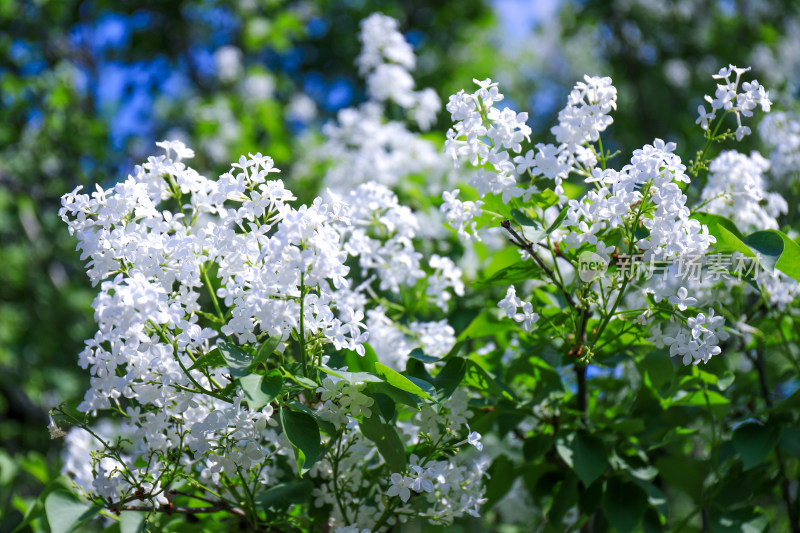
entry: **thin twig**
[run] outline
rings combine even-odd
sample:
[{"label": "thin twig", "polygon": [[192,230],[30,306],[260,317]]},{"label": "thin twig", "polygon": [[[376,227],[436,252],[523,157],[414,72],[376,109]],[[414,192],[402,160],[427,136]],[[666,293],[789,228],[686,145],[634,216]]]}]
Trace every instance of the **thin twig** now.
[{"label": "thin twig", "polygon": [[530,242],[514,230],[509,220],[504,220],[500,225],[510,233],[512,237],[511,242],[526,251],[562,293],[566,301],[571,308],[576,308],[576,305],[571,295],[565,289],[555,275],[552,269],[547,266],[536,252]]}]

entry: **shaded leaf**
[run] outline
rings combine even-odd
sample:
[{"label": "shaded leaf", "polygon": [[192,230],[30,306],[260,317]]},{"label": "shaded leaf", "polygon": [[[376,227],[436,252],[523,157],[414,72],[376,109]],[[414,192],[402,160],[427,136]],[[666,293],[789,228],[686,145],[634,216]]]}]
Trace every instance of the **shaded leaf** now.
[{"label": "shaded leaf", "polygon": [[733,443],[736,450],[742,458],[744,469],[747,470],[756,466],[763,462],[772,450],[778,441],[779,434],[775,428],[754,422],[746,422],[737,427],[733,434]]},{"label": "shaded leaf", "polygon": [[81,501],[77,496],[66,490],[60,489],[52,492],[46,498],[44,503],[45,511],[52,533],[65,533],[73,529],[73,527],[85,521],[98,514],[103,508],[99,506],[90,506],[86,503]]},{"label": "shaded leaf", "polygon": [[455,390],[459,385],[466,375],[467,363],[463,358],[454,358],[449,360],[442,370],[435,376],[434,384],[437,390],[437,396],[441,399],[451,396]]},{"label": "shaded leaf", "polygon": [[249,374],[238,379],[237,381],[242,389],[248,401],[248,405],[251,410],[255,411],[259,410],[274,400],[279,395],[283,385],[283,378],[277,369],[273,369],[267,375],[253,374]]},{"label": "shaded leaf", "polygon": [[434,357],[426,355],[421,348],[416,348],[409,353],[409,357],[420,361],[424,363],[433,363],[439,361],[439,358]]},{"label": "shaded leaf", "polygon": [[285,510],[293,504],[301,504],[309,501],[314,484],[308,479],[292,483],[283,482],[273,486],[262,493],[257,499],[258,506],[264,510],[269,509],[277,511]]},{"label": "shaded leaf", "polygon": [[484,496],[488,499],[484,508],[489,509],[507,494],[511,488],[516,474],[513,461],[503,454],[495,458],[488,470],[489,477]]},{"label": "shaded leaf", "polygon": [[273,354],[280,342],[280,338],[276,336],[277,337],[271,337],[265,340],[258,349],[251,365],[251,369],[256,367],[259,364],[267,361],[269,357]]},{"label": "shaded leaf", "polygon": [[218,347],[219,351],[224,359],[226,366],[230,369],[232,377],[238,378],[248,374],[250,366],[253,360],[252,356],[242,350],[234,344],[229,342],[219,342]]},{"label": "shaded leaf", "polygon": [[491,395],[500,398],[505,398],[512,401],[516,401],[516,398],[512,391],[495,379],[494,376],[473,360],[468,360],[466,373],[469,384],[479,389],[487,392]]},{"label": "shaded leaf", "polygon": [[145,513],[137,512],[125,512],[121,514],[119,523],[120,533],[143,533],[145,525]]},{"label": "shaded leaf", "polygon": [[496,285],[507,285],[520,283],[535,278],[538,271],[538,266],[537,268],[531,260],[526,262],[520,262],[504,268],[498,271],[484,279],[477,282],[476,286],[481,287]]},{"label": "shaded leaf", "polygon": [[609,467],[604,443],[599,438],[584,431],[579,431],[557,441],[556,446],[557,451],[566,464],[571,467],[586,486],[590,485]]},{"label": "shaded leaf", "polygon": [[298,470],[300,476],[309,470],[318,459],[320,452],[320,443],[321,437],[319,427],[314,416],[302,411],[294,411],[282,405],[280,411],[280,422],[285,435],[295,448]]},{"label": "shaded leaf", "polygon": [[218,348],[216,348],[207,354],[201,354],[189,368],[189,370],[218,367],[226,364],[225,360]]},{"label": "shaded leaf", "polygon": [[372,417],[365,417],[359,426],[363,435],[375,443],[381,455],[384,459],[392,472],[403,472],[406,467],[405,449],[398,435],[394,425],[387,424],[381,421],[377,414],[373,413]]},{"label": "shaded leaf", "polygon": [[646,493],[639,486],[615,476],[608,480],[604,491],[602,508],[606,519],[621,533],[633,532],[639,524],[648,506]]}]

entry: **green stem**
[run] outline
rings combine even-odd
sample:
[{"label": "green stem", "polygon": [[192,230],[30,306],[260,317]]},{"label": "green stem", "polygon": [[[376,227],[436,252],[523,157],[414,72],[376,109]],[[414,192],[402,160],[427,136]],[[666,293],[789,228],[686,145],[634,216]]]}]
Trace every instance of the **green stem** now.
[{"label": "green stem", "polygon": [[216,312],[222,324],[226,323],[225,322],[224,317],[212,284],[211,283],[204,265],[200,265],[200,271],[203,278],[204,282],[207,287],[209,292]]},{"label": "green stem", "polygon": [[304,273],[301,273],[300,290],[300,339],[302,358],[302,368],[304,377],[308,376],[306,345],[304,319],[304,298],[305,294]]},{"label": "green stem", "polygon": [[237,472],[239,477],[242,481],[245,492],[249,505],[249,509],[247,509],[247,513],[251,520],[253,528],[257,527],[258,517],[254,497],[254,496],[250,488],[249,484],[241,472],[241,468],[237,466]]},{"label": "green stem", "polygon": [[693,163],[690,172],[693,178],[697,178],[698,174],[706,153],[716,139],[717,138],[717,134],[725,117],[732,111],[725,111],[719,118],[713,132],[708,136],[707,141],[704,147],[697,155],[697,159]]},{"label": "green stem", "polygon": [[606,156],[603,147],[602,141],[602,137],[598,135],[598,145],[600,152],[600,158],[601,166],[603,170],[606,170]]},{"label": "green stem", "polygon": [[[198,382],[196,380],[180,359],[178,348],[174,341],[170,341],[167,337],[163,327],[151,321],[150,323],[159,335],[163,342],[172,345],[175,357],[175,359],[187,377],[200,392],[207,395],[224,401],[228,403],[233,403],[231,400],[221,395],[207,389]],[[179,385],[172,385],[177,387],[184,388]]]},{"label": "green stem", "polygon": [[343,433],[340,433],[337,441],[333,464],[333,481],[334,495],[343,517],[346,525],[350,524],[346,508],[342,502],[338,486],[338,470],[339,462],[342,457],[340,453]]}]

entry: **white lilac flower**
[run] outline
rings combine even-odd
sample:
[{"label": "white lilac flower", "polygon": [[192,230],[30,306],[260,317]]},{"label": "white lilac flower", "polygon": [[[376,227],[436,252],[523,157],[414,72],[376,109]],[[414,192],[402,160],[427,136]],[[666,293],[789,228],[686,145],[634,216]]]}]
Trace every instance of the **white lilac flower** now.
[{"label": "white lilac flower", "polygon": [[480,240],[480,237],[477,231],[477,224],[474,219],[482,215],[481,207],[485,204],[482,200],[473,201],[462,201],[457,198],[460,192],[458,188],[452,191],[444,191],[442,194],[443,203],[440,207],[441,211],[445,214],[448,224],[457,231],[459,238],[465,241],[470,241],[471,239]]},{"label": "white lilac flower", "polygon": [[759,125],[759,133],[761,138],[771,149],[769,157],[771,174],[778,178],[784,177],[800,168],[800,118],[796,113],[776,112],[764,117]]},{"label": "white lilac flower", "polygon": [[436,305],[446,312],[448,302],[452,297],[450,290],[458,296],[464,296],[464,284],[461,278],[462,272],[451,259],[433,254],[429,262],[429,266],[435,271],[428,278],[428,286],[425,293],[434,300]]},{"label": "white lilac flower", "polygon": [[690,317],[687,321],[687,328],[682,328],[672,336],[664,336],[664,343],[670,347],[670,356],[680,355],[684,365],[706,363],[715,355],[722,353],[718,342],[726,340],[730,336],[724,328],[724,318],[718,315],[714,315],[713,309],[709,309],[708,314],[700,313],[695,317]]},{"label": "white lilac flower", "polygon": [[709,113],[707,113],[703,105],[698,105],[697,112],[698,110],[698,117],[695,124],[699,124],[703,130],[707,130],[709,126],[709,122],[715,120],[716,116],[714,109]]},{"label": "white lilac flower", "polygon": [[732,150],[720,153],[710,164],[708,179],[701,194],[705,210],[731,219],[743,231],[749,232],[759,229],[778,229],[777,217],[788,212],[788,205],[780,194],[767,192],[765,174],[770,169],[770,162],[754,151],[750,156]]},{"label": "white lilac flower", "polygon": [[399,496],[404,503],[408,501],[411,495],[411,489],[414,483],[414,479],[408,476],[404,476],[398,473],[393,473],[390,478],[391,484],[386,493],[390,497]]},{"label": "white lilac flower", "polygon": [[480,442],[482,437],[478,432],[471,431],[467,438],[467,442],[475,447],[479,451],[483,451],[483,444]]},{"label": "white lilac flower", "polygon": [[508,318],[512,318],[516,314],[517,310],[522,304],[521,299],[516,296],[516,290],[514,286],[510,285],[507,290],[506,296],[498,302],[498,307],[503,310]]},{"label": "white lilac flower", "polygon": [[425,322],[413,322],[409,325],[409,329],[417,338],[420,346],[427,355],[434,357],[441,357],[445,355],[452,349],[456,342],[455,331],[444,319],[439,321]]},{"label": "white lilac flower", "polygon": [[678,291],[676,296],[671,296],[668,298],[669,302],[678,307],[681,311],[685,311],[688,306],[692,306],[697,303],[697,299],[692,297],[688,296],[688,291],[686,287],[680,287]]},{"label": "white lilac flower", "polygon": [[591,77],[586,75],[583,82],[578,82],[569,95],[567,106],[558,113],[559,124],[553,127],[551,131],[555,135],[558,142],[576,147],[588,142],[593,142],[598,140],[600,133],[614,122],[609,113],[616,108],[617,92],[610,77]]},{"label": "white lilac flower", "polygon": [[532,324],[538,321],[539,315],[533,311],[532,304],[529,302],[522,302],[522,312],[514,315],[513,319],[520,324],[523,330],[528,332],[532,329]]},{"label": "white lilac flower", "polygon": [[[413,247],[418,221],[387,187],[369,183],[295,209],[290,203],[295,198],[280,180],[269,179],[278,171],[270,158],[259,153],[244,156],[216,181],[207,179],[184,163],[194,153],[180,142],[162,142],[166,155],[152,157],[126,180],[107,190],[99,187],[90,196],[78,189],[64,196],[60,213],[77,239],[92,282],[100,287],[94,305],[98,329],[79,356],[79,363],[91,373],[90,386],[79,409],[92,414],[123,398],[130,402],[129,417],[114,433],[125,433],[133,444],[125,466],[78,442],[70,431],[64,470],[73,472],[85,492],[113,499],[134,489],[129,481],[143,474],[133,461],[143,455],[175,454],[206,483],[217,487],[227,477],[250,471],[266,484],[276,476],[276,466],[263,466],[266,457],[293,452],[273,419],[273,406],[250,410],[240,390],[229,403],[212,396],[191,392],[196,387],[224,389],[231,381],[225,367],[186,371],[197,355],[211,353],[222,333],[235,342],[258,345],[262,334],[285,341],[300,334],[300,294],[304,286],[303,331],[316,341],[363,353],[375,285],[390,292],[413,286],[427,276],[440,292],[463,292],[458,269],[444,257],[428,260]],[[359,386],[327,377],[319,391],[318,415],[356,439],[359,426],[352,417],[371,416],[373,401]],[[443,321],[411,324],[407,352],[418,342],[430,354],[443,355],[455,344],[454,330]],[[199,325],[200,297],[208,264],[216,264],[215,275],[220,286],[215,295],[230,316],[218,331]],[[165,199],[180,196],[185,214],[174,215],[157,209]],[[354,265],[368,281],[352,286],[349,265]],[[361,483],[360,468],[349,468],[347,483]],[[361,449],[355,460],[363,460],[376,452],[374,446]],[[384,314],[380,325],[397,330]],[[61,436],[53,421],[49,427],[52,436]],[[176,438],[177,427],[185,428],[184,439]],[[432,274],[427,275],[421,266],[429,264]],[[119,475],[128,468],[131,476]]]},{"label": "white lilac flower", "polygon": [[[718,73],[712,76],[715,80],[723,80],[717,84],[714,96],[705,95],[705,99],[711,106],[712,110],[710,114],[706,114],[703,105],[698,108],[699,115],[697,122],[704,129],[708,129],[708,120],[713,119],[716,111],[721,110],[734,113],[737,121],[736,137],[738,141],[751,133],[750,128],[742,124],[741,117],[751,117],[755,108],[760,105],[762,112],[769,112],[771,108],[771,103],[768,92],[755,80],[742,83],[741,88],[743,92],[739,92],[740,77],[751,68],[740,68],[733,65],[727,67],[720,69]],[[735,79],[730,79],[735,73]]]},{"label": "white lilac flower", "polygon": [[[504,203],[508,203],[510,199],[524,195],[524,189],[517,186],[516,168],[509,153],[520,153],[522,141],[529,140],[532,130],[527,124],[527,113],[519,113],[509,108],[500,109],[493,106],[504,98],[497,88],[497,84],[488,79],[483,81],[473,80],[480,88],[470,95],[463,91],[451,96],[446,108],[455,122],[452,128],[448,131],[445,152],[452,157],[457,165],[461,159],[467,158],[472,165],[480,166],[488,163],[492,166],[491,170],[483,168],[476,173],[470,183],[482,197],[489,193],[501,196]],[[483,137],[488,138],[489,144],[482,141]],[[481,111],[487,116],[485,123]]]}]

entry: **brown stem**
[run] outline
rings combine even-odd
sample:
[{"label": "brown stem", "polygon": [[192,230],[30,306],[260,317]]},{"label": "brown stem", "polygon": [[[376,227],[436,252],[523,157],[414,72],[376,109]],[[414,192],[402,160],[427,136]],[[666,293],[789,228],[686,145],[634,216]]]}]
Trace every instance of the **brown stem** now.
[{"label": "brown stem", "polygon": [[536,252],[530,242],[514,230],[509,220],[504,220],[500,225],[510,233],[512,237],[511,242],[515,245],[525,250],[545,273],[561,292],[569,306],[575,308],[576,305],[570,294],[564,288],[556,277],[554,273],[543,261]]}]

